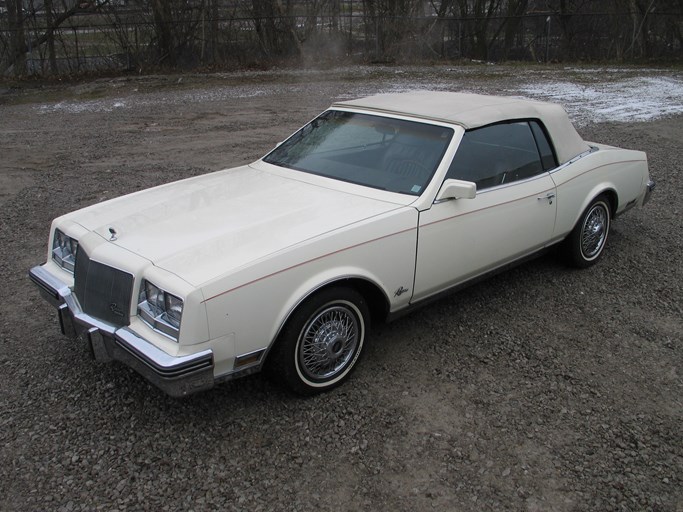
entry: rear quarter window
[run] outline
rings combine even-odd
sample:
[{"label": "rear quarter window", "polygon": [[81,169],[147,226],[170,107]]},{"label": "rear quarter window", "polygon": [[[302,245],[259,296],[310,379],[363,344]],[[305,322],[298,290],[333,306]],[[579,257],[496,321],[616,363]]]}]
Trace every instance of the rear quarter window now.
[{"label": "rear quarter window", "polygon": [[554,169],[558,165],[555,153],[546,132],[545,128],[537,121],[530,121],[530,125],[537,144],[544,170]]}]

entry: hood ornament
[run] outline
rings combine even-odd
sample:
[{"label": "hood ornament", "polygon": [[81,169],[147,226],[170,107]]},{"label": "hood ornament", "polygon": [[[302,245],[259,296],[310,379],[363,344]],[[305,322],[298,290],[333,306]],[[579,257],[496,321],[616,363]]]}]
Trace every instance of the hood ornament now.
[{"label": "hood ornament", "polygon": [[112,241],[116,241],[117,239],[117,233],[115,229],[111,227],[109,229],[110,236],[111,235],[109,240]]}]

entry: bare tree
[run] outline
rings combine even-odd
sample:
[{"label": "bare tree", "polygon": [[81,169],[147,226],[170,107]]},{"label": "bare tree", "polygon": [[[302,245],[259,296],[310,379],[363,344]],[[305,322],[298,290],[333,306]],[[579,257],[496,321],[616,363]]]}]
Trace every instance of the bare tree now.
[{"label": "bare tree", "polygon": [[419,0],[363,0],[363,7],[367,40],[374,40],[376,58],[394,57],[399,51],[402,42],[414,35],[414,20],[419,14],[423,3]]},{"label": "bare tree", "polygon": [[[185,0],[149,0],[156,36],[156,44],[159,64],[165,64],[171,67],[175,67],[184,49],[191,45],[196,36],[197,28],[200,22],[204,6],[204,0],[189,1]],[[139,5],[144,9],[147,0],[137,0]]]},{"label": "bare tree", "polygon": [[[574,47],[574,39],[578,33],[573,23],[573,19],[577,13],[588,13],[591,0],[554,0],[548,2],[548,8],[553,11],[559,23],[562,39],[562,46],[560,52],[565,58],[573,58],[575,51],[572,51]],[[593,8],[596,2],[593,0]]]},{"label": "bare tree", "polygon": [[[473,26],[471,33],[472,37],[472,43],[475,57],[484,60],[489,60],[489,55],[490,45],[498,36],[502,29],[502,25],[492,31],[491,27],[494,17],[498,14],[501,3],[501,0],[475,0],[472,4],[472,14],[474,19]],[[467,5],[467,1],[463,0],[459,3]]]},{"label": "bare tree", "polygon": [[8,17],[9,39],[9,53],[5,68],[6,70],[14,65],[14,74],[19,77],[25,73],[25,59],[26,47],[24,29],[24,25],[23,8],[21,0],[7,0],[6,4]]},{"label": "bare tree", "polygon": [[[516,0],[509,2],[502,0],[448,0],[443,2],[437,12],[437,16],[456,16],[464,25],[464,38],[467,42],[468,52],[473,58],[485,60],[489,59],[492,44],[500,35],[506,24],[506,19],[501,17],[501,9],[504,4],[512,3],[517,4]],[[515,11],[516,7],[512,6]]]},{"label": "bare tree", "polygon": [[52,71],[56,70],[56,61],[54,45],[54,31],[70,19],[81,10],[95,7],[105,4],[110,0],[84,0],[80,2],[67,2],[67,0],[61,0],[61,11],[56,14],[53,9],[53,4],[48,0],[44,3],[50,3],[50,11],[48,25],[44,31],[34,22],[34,37],[29,36],[27,45],[25,28],[30,15],[35,21],[36,10],[31,1],[31,8],[27,14],[23,8],[23,2],[19,0],[7,0],[9,25],[11,38],[10,51],[3,70],[5,71],[14,65],[14,71],[17,76],[26,73],[26,61],[25,56],[28,49],[38,49],[48,42]]},{"label": "bare tree", "polygon": [[503,56],[504,60],[508,58],[510,49],[514,46],[513,43],[516,38],[523,38],[524,33],[523,28],[523,15],[527,12],[529,1],[527,0],[508,0],[505,13],[507,17],[505,27]]},{"label": "bare tree", "polygon": [[280,0],[252,0],[252,15],[262,52],[267,58],[300,56],[302,48],[300,40],[296,32],[296,19],[294,15],[294,1],[287,0],[285,4]]},{"label": "bare tree", "polygon": [[58,73],[55,49],[55,44],[53,20],[54,14],[52,0],[45,0],[44,5],[46,16],[46,22],[47,26],[46,30],[49,61],[51,75]]},{"label": "bare tree", "polygon": [[122,68],[141,70],[151,67],[190,67],[205,63],[224,66],[241,66],[284,61],[304,63],[352,56],[369,60],[395,60],[462,57],[485,60],[532,59],[544,54],[558,60],[587,59],[636,59],[658,57],[681,59],[683,47],[683,0],[188,0],[0,0],[8,12],[0,14],[0,74],[82,72],[82,61],[89,66]]}]

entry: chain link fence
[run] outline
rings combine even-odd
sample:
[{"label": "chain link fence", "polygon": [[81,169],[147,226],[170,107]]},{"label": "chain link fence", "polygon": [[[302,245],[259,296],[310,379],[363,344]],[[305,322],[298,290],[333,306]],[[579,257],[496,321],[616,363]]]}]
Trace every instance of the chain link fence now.
[{"label": "chain link fence", "polygon": [[162,68],[189,69],[227,69],[282,64],[325,64],[342,62],[425,62],[462,60],[501,61],[508,60],[542,62],[557,61],[639,61],[657,59],[681,61],[683,21],[682,13],[648,12],[644,18],[629,12],[573,14],[569,16],[540,12],[514,16],[466,17],[412,16],[370,16],[357,12],[310,16],[259,16],[191,8],[175,12],[173,21],[160,20],[153,11],[121,7],[80,12],[76,9],[67,17],[61,19],[44,11],[25,12],[19,29],[6,13],[0,12],[0,73],[17,75],[75,75],[106,72],[151,71]]}]

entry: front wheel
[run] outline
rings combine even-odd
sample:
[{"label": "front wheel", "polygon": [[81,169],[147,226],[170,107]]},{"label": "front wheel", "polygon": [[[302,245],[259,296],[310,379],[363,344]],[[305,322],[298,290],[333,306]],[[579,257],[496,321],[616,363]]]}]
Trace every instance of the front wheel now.
[{"label": "front wheel", "polygon": [[318,292],[297,308],[286,324],[269,356],[269,365],[275,375],[297,393],[304,395],[309,395],[330,390],[343,382],[354,368],[362,352],[369,321],[368,307],[364,298],[351,288],[333,287]]},{"label": "front wheel", "polygon": [[586,209],[566,241],[566,254],[569,263],[578,268],[586,268],[596,263],[603,253],[609,233],[611,218],[611,211],[609,200],[604,196],[598,196]]}]

